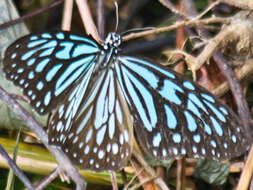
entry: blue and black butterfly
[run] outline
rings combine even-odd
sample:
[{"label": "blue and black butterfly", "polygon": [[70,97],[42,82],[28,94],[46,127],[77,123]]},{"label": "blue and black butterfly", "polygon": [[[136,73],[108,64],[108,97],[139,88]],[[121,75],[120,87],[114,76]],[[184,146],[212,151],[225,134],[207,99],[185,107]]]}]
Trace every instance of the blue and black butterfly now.
[{"label": "blue and black butterfly", "polygon": [[245,136],[245,132],[237,115],[229,108],[203,88],[186,78],[167,68],[142,58],[126,56],[120,53],[121,36],[115,33],[109,33],[104,44],[100,45],[90,36],[79,36],[68,32],[60,31],[58,32],[50,32],[28,35],[17,40],[6,51],[4,61],[4,70],[7,78],[23,89],[24,94],[28,97],[33,108],[40,114],[45,114],[52,112],[48,122],[49,142],[60,147],[70,157],[73,162],[81,167],[97,171],[106,170],[116,170],[122,168],[128,161],[132,151],[134,137],[145,153],[151,157],[161,160],[172,158],[178,158],[184,156],[197,158],[226,159],[240,155],[245,152],[249,143]]}]

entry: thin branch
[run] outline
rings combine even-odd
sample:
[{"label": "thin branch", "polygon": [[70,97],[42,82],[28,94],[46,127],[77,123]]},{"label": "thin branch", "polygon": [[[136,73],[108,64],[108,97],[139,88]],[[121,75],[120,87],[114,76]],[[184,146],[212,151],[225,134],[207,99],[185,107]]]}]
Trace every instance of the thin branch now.
[{"label": "thin branch", "polygon": [[48,143],[48,136],[47,134],[33,117],[23,108],[20,105],[16,100],[11,98],[11,97],[4,89],[0,87],[0,99],[2,99],[14,113],[24,121],[25,121],[27,126],[33,131],[46,147],[52,154],[58,162],[59,163],[59,167],[70,177],[71,177],[74,182],[75,180],[76,186],[76,190],[82,190],[86,187],[86,183],[81,176],[78,171],[72,164],[68,157],[64,154],[65,153],[56,146],[50,145]]},{"label": "thin branch", "polygon": [[54,180],[56,179],[54,178],[57,178],[59,174],[58,175],[58,170],[56,169],[54,169],[50,174],[41,180],[40,181],[37,185],[36,188],[36,190],[42,190],[49,184]]},{"label": "thin branch", "polygon": [[177,190],[181,190],[185,189],[185,159],[183,158],[179,159],[177,161],[177,173],[176,184],[177,182],[176,188]]},{"label": "thin branch", "polygon": [[[149,174],[151,177],[155,177],[156,176],[156,172],[150,167],[139,153],[134,149],[133,150],[133,154],[134,156],[138,161],[144,168]],[[157,185],[159,185],[161,189],[165,190],[169,190],[169,189],[163,180],[159,177],[158,177],[154,179]]]},{"label": "thin branch", "polygon": [[244,169],[242,173],[241,174],[240,179],[236,188],[236,190],[247,190],[249,185],[249,183],[252,177],[253,173],[253,146],[252,146],[248,156],[248,158],[244,167]]},{"label": "thin branch", "polygon": [[[250,31],[252,26],[250,22],[240,19],[236,19],[238,20],[233,20],[230,25],[225,27],[214,37],[208,40],[208,42],[200,54],[198,55],[193,64],[191,64],[191,68],[190,69],[194,72],[200,68],[204,63],[211,58],[213,54],[222,42],[231,40],[230,41],[238,39],[238,38],[246,36],[247,32]],[[241,34],[246,34],[244,35]]]},{"label": "thin branch", "polygon": [[0,30],[4,29],[13,25],[23,22],[23,21],[35,16],[36,15],[40,14],[48,10],[57,6],[58,6],[63,3],[63,0],[59,0],[55,1],[44,7],[31,12],[32,13],[29,13],[17,19],[11,20],[0,25]]},{"label": "thin branch", "polygon": [[177,15],[181,17],[183,17],[183,19],[187,19],[186,15],[182,12],[177,9],[170,0],[158,0],[161,4],[167,8],[172,12]]},{"label": "thin branch", "polygon": [[112,187],[113,190],[118,190],[118,186],[117,182],[116,173],[113,171],[109,171],[112,185],[113,189]]},{"label": "thin branch", "polygon": [[100,42],[101,40],[98,33],[94,22],[88,5],[87,0],[76,0],[76,3],[79,9],[79,12],[81,16],[82,20],[86,30],[86,33],[92,35],[92,36],[96,41]]},{"label": "thin branch", "polygon": [[232,20],[230,18],[213,17],[209,18],[200,20],[196,20],[194,19],[186,21],[179,21],[172,25],[164,27],[154,29],[137,33],[130,34],[123,37],[124,42],[125,41],[136,38],[145,36],[147,35],[160,33],[169,31],[174,30],[180,27],[186,26],[190,27],[194,26],[198,26],[210,24],[217,23],[228,23]]},{"label": "thin branch", "polygon": [[[239,79],[237,80],[241,80],[246,77],[250,75],[251,73],[252,75],[253,69],[253,59],[248,59],[250,60],[246,60],[242,67],[240,68],[235,69],[235,73],[237,78]],[[224,95],[229,89],[229,87],[228,82],[224,82],[221,84],[213,90],[211,91],[212,93],[213,94],[219,97],[220,96]]]},{"label": "thin branch", "polygon": [[61,29],[67,31],[69,31],[71,27],[72,14],[73,10],[73,0],[65,0],[64,3],[63,16]]},{"label": "thin branch", "polygon": [[135,180],[138,176],[139,175],[140,175],[143,170],[143,168],[139,170],[140,171],[135,172],[134,176],[132,177],[128,183],[124,186],[123,190],[129,190],[130,188],[130,186]]},{"label": "thin branch", "polygon": [[[223,56],[219,51],[216,51],[213,56],[215,60],[223,75],[224,75],[228,82],[234,98],[238,109],[238,113],[242,121],[243,126],[247,132],[247,137],[249,137],[249,141],[251,139],[250,134],[250,130],[249,130],[251,118],[247,103],[242,91],[240,84],[235,75],[233,71],[228,65],[226,60]],[[188,15],[193,16],[197,16],[197,12],[194,6],[194,1],[190,0],[183,0],[185,8],[186,11]],[[200,37],[205,40],[210,38],[210,35],[208,31],[200,28],[197,25],[197,29],[199,32]],[[237,29],[234,30],[238,30],[238,26]]]},{"label": "thin branch", "polygon": [[221,2],[222,1],[218,0],[216,1],[211,4],[200,14],[196,17],[194,18],[196,19],[200,19],[201,18],[211,10],[215,7],[221,3]]},{"label": "thin branch", "polygon": [[225,77],[228,82],[235,99],[237,106],[239,115],[246,132],[245,136],[248,138],[249,142],[252,142],[251,130],[250,129],[251,123],[250,125],[251,117],[250,112],[248,108],[247,102],[244,96],[243,91],[239,82],[235,75],[235,74],[232,68],[228,66],[229,64],[227,60],[224,57],[219,51],[216,51],[213,56],[214,59],[217,64],[217,65]]},{"label": "thin branch", "polygon": [[35,190],[35,187],[33,185],[25,175],[18,167],[14,161],[10,158],[8,154],[0,144],[0,153],[7,162],[10,167],[13,171],[23,183],[29,190]]},{"label": "thin branch", "polygon": [[104,1],[102,0],[98,0],[97,5],[97,21],[98,31],[101,38],[102,39],[104,39],[105,33],[105,24],[104,9]]},{"label": "thin branch", "polygon": [[253,10],[253,1],[249,0],[238,0],[240,1],[236,0],[221,0],[221,2],[226,3],[232,6],[239,7],[239,8]]}]

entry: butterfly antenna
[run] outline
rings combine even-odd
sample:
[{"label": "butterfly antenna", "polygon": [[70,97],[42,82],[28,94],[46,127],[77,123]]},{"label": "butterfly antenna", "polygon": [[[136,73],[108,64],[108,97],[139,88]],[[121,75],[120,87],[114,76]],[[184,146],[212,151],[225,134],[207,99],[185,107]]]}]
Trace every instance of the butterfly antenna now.
[{"label": "butterfly antenna", "polygon": [[122,36],[123,36],[129,33],[134,32],[138,32],[152,30],[156,29],[156,27],[146,27],[142,28],[135,28],[127,30],[119,34]]},{"label": "butterfly antenna", "polygon": [[119,15],[118,12],[119,14],[118,9],[118,4],[115,0],[114,5],[115,3],[116,15],[116,21],[115,32],[117,32],[118,28],[119,19]]}]

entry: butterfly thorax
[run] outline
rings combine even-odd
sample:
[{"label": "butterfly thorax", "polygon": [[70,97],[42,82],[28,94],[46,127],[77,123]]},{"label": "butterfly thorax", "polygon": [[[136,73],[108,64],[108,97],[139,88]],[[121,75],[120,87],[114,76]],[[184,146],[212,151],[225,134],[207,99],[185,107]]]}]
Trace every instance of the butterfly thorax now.
[{"label": "butterfly thorax", "polygon": [[113,68],[113,61],[118,53],[119,47],[121,45],[122,39],[120,35],[114,32],[112,32],[108,34],[104,43],[102,47],[101,55],[98,57],[97,66],[95,70],[95,73],[99,73],[99,71],[104,70],[102,69],[108,68],[112,66]]}]

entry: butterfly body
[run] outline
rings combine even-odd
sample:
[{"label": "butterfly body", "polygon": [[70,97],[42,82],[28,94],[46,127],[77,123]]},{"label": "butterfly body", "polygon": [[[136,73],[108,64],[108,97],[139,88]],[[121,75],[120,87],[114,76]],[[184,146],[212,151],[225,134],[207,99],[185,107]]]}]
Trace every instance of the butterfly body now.
[{"label": "butterfly body", "polygon": [[4,69],[7,78],[13,81],[17,85],[24,89],[24,93],[30,100],[33,107],[41,114],[52,112],[49,122],[49,142],[58,146],[71,158],[74,163],[82,167],[97,171],[106,170],[116,170],[124,166],[131,155],[134,135],[143,152],[156,159],[167,159],[185,156],[198,158],[225,159],[240,155],[248,148],[248,141],[245,137],[245,132],[241,125],[239,118],[225,105],[204,89],[190,80],[164,67],[142,58],[120,55],[119,48],[122,39],[117,33],[110,33],[102,46],[88,36],[80,36],[61,31],[31,35],[26,36],[13,43],[6,51],[4,62]]}]

